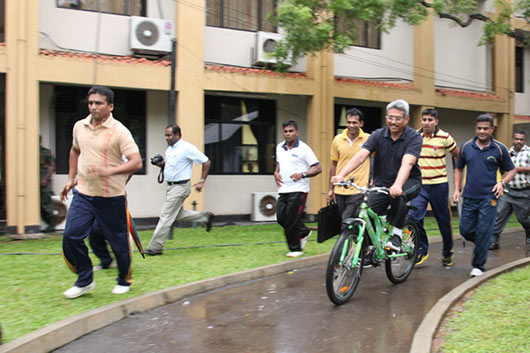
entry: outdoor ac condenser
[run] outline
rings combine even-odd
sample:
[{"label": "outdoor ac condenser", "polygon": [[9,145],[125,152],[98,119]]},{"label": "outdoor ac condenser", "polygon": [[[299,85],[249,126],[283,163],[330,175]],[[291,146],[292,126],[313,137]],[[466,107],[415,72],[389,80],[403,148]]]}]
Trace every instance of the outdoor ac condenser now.
[{"label": "outdoor ac condenser", "polygon": [[279,196],[277,192],[256,192],[252,194],[252,208],[251,221],[276,221],[277,200]]},{"label": "outdoor ac condenser", "polygon": [[175,26],[173,22],[168,20],[142,17],[136,16],[131,16],[130,21],[130,48],[132,52],[151,54],[163,54],[171,52],[171,40],[174,36]]},{"label": "outdoor ac condenser", "polygon": [[[260,31],[256,33],[256,43],[254,53],[254,59],[253,61],[254,65],[276,64],[276,59],[270,55],[275,49],[277,41],[278,43],[282,38],[282,34]],[[290,65],[292,61],[287,60],[283,63]]]}]

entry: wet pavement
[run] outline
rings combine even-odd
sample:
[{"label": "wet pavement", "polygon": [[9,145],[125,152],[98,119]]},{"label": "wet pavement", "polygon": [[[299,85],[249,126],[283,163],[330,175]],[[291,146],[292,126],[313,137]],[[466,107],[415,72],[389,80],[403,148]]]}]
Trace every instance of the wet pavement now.
[{"label": "wet pavement", "polygon": [[[362,352],[404,353],[409,351],[414,333],[426,314],[439,298],[469,278],[471,256],[473,243],[464,247],[459,239],[455,243],[455,265],[448,269],[441,266],[441,243],[431,244],[430,258],[414,270],[407,281],[395,286],[386,277],[384,266],[365,269],[358,288],[349,303],[337,307],[328,300],[325,285],[326,263],[271,277],[221,288],[205,293],[194,295],[176,302],[147,312],[139,313],[87,335],[55,351],[72,353],[77,352],[133,352],[262,353],[308,353],[325,352],[329,353]],[[487,264],[489,269],[525,257],[524,232],[520,231],[503,235],[500,250],[490,252]]]}]

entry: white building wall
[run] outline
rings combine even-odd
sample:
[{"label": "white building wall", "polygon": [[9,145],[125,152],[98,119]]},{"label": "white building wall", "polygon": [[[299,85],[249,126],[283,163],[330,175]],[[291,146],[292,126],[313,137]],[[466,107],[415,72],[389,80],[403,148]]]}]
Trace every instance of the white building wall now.
[{"label": "white building wall", "polygon": [[136,175],[132,177],[127,186],[127,196],[131,213],[133,217],[158,217],[165,198],[167,183],[158,184],[157,179],[160,169],[150,163],[150,158],[157,154],[164,154],[167,147],[167,143],[164,136],[165,129],[168,124],[168,107],[169,93],[160,91],[147,91],[146,142],[146,159],[145,163],[146,171],[146,175]]},{"label": "white building wall", "polygon": [[383,33],[381,37],[381,49],[372,49],[352,46],[346,50],[344,54],[334,54],[334,74],[337,76],[361,78],[362,79],[390,79],[396,81],[413,81],[414,50],[413,42],[413,26],[398,22],[397,26],[392,29],[390,33]]},{"label": "white building wall", "polygon": [[515,93],[515,115],[523,115],[530,116],[530,48],[524,48],[523,69],[523,78],[524,85],[522,93]]},{"label": "white building wall", "polygon": [[[130,26],[130,16],[102,13],[91,11],[62,8],[56,7],[56,0],[40,0],[39,24],[40,38],[40,48],[44,49],[95,52],[112,55],[129,55],[133,53],[129,50]],[[160,0],[158,1],[148,1],[147,17],[160,18],[161,16],[174,22],[175,14],[175,5],[173,0]],[[100,33],[98,41],[96,33]]]},{"label": "white building wall", "polygon": [[491,47],[478,45],[481,37],[483,24],[478,21],[473,22],[469,27],[463,28],[456,25],[452,21],[445,19],[435,19],[435,86],[482,91],[487,91],[491,90],[491,75],[492,71],[491,54]]},{"label": "white building wall", "polygon": [[[205,31],[204,56],[204,61],[208,63],[246,67],[252,67],[254,62],[254,53],[256,45],[256,32],[238,30],[206,26]],[[289,71],[302,72],[306,71],[306,59],[302,58],[295,64],[291,67]]]}]

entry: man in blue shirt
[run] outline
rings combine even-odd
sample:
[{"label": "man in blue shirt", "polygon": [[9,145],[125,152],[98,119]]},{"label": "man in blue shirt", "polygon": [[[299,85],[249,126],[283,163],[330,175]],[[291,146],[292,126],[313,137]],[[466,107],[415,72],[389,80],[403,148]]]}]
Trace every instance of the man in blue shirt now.
[{"label": "man in blue shirt", "polygon": [[151,256],[162,254],[164,242],[171,230],[171,226],[175,220],[179,220],[183,221],[205,223],[207,232],[211,230],[213,214],[210,212],[201,212],[186,210],[182,207],[185,200],[191,193],[191,185],[190,180],[192,173],[192,167],[194,163],[202,165],[201,178],[199,182],[193,185],[195,189],[199,192],[203,189],[210,167],[210,161],[206,155],[199,151],[197,147],[183,140],[180,127],[176,124],[168,125],[165,131],[165,137],[168,144],[165,154],[165,160],[156,165],[164,169],[164,177],[168,184],[165,203],[162,208],[159,220],[150,243],[144,253]]},{"label": "man in blue shirt", "polygon": [[[503,144],[495,140],[492,136],[495,129],[493,119],[490,115],[482,114],[477,117],[475,127],[477,136],[463,144],[460,150],[455,175],[455,183],[453,199],[455,203],[459,202],[464,168],[467,167],[466,177],[467,181],[462,194],[463,198],[462,211],[460,222],[460,233],[467,240],[475,243],[475,247],[472,262],[473,269],[470,273],[471,277],[481,276],[485,271],[485,265],[487,258],[489,246],[492,238],[497,211],[497,200],[503,195],[505,185],[515,176],[515,170],[507,149]],[[497,183],[497,173],[499,169],[505,176]]]}]

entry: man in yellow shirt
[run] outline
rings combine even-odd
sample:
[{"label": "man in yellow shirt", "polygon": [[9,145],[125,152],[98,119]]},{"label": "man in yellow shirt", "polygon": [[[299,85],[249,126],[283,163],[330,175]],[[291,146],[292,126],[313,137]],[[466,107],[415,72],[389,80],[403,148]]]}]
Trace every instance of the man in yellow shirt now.
[{"label": "man in yellow shirt", "polygon": [[[334,187],[330,178],[337,174],[360,149],[370,135],[364,132],[362,128],[364,124],[363,113],[355,107],[346,111],[346,124],[347,128],[340,134],[335,137],[332,142],[330,152],[331,163],[329,175],[330,179],[327,197],[328,202],[335,198],[343,220],[354,216],[362,201],[362,196],[357,189],[340,187],[338,186]],[[370,167],[370,159],[366,159],[358,168],[345,177],[348,181],[352,176],[356,184],[364,187],[368,186]]]}]

